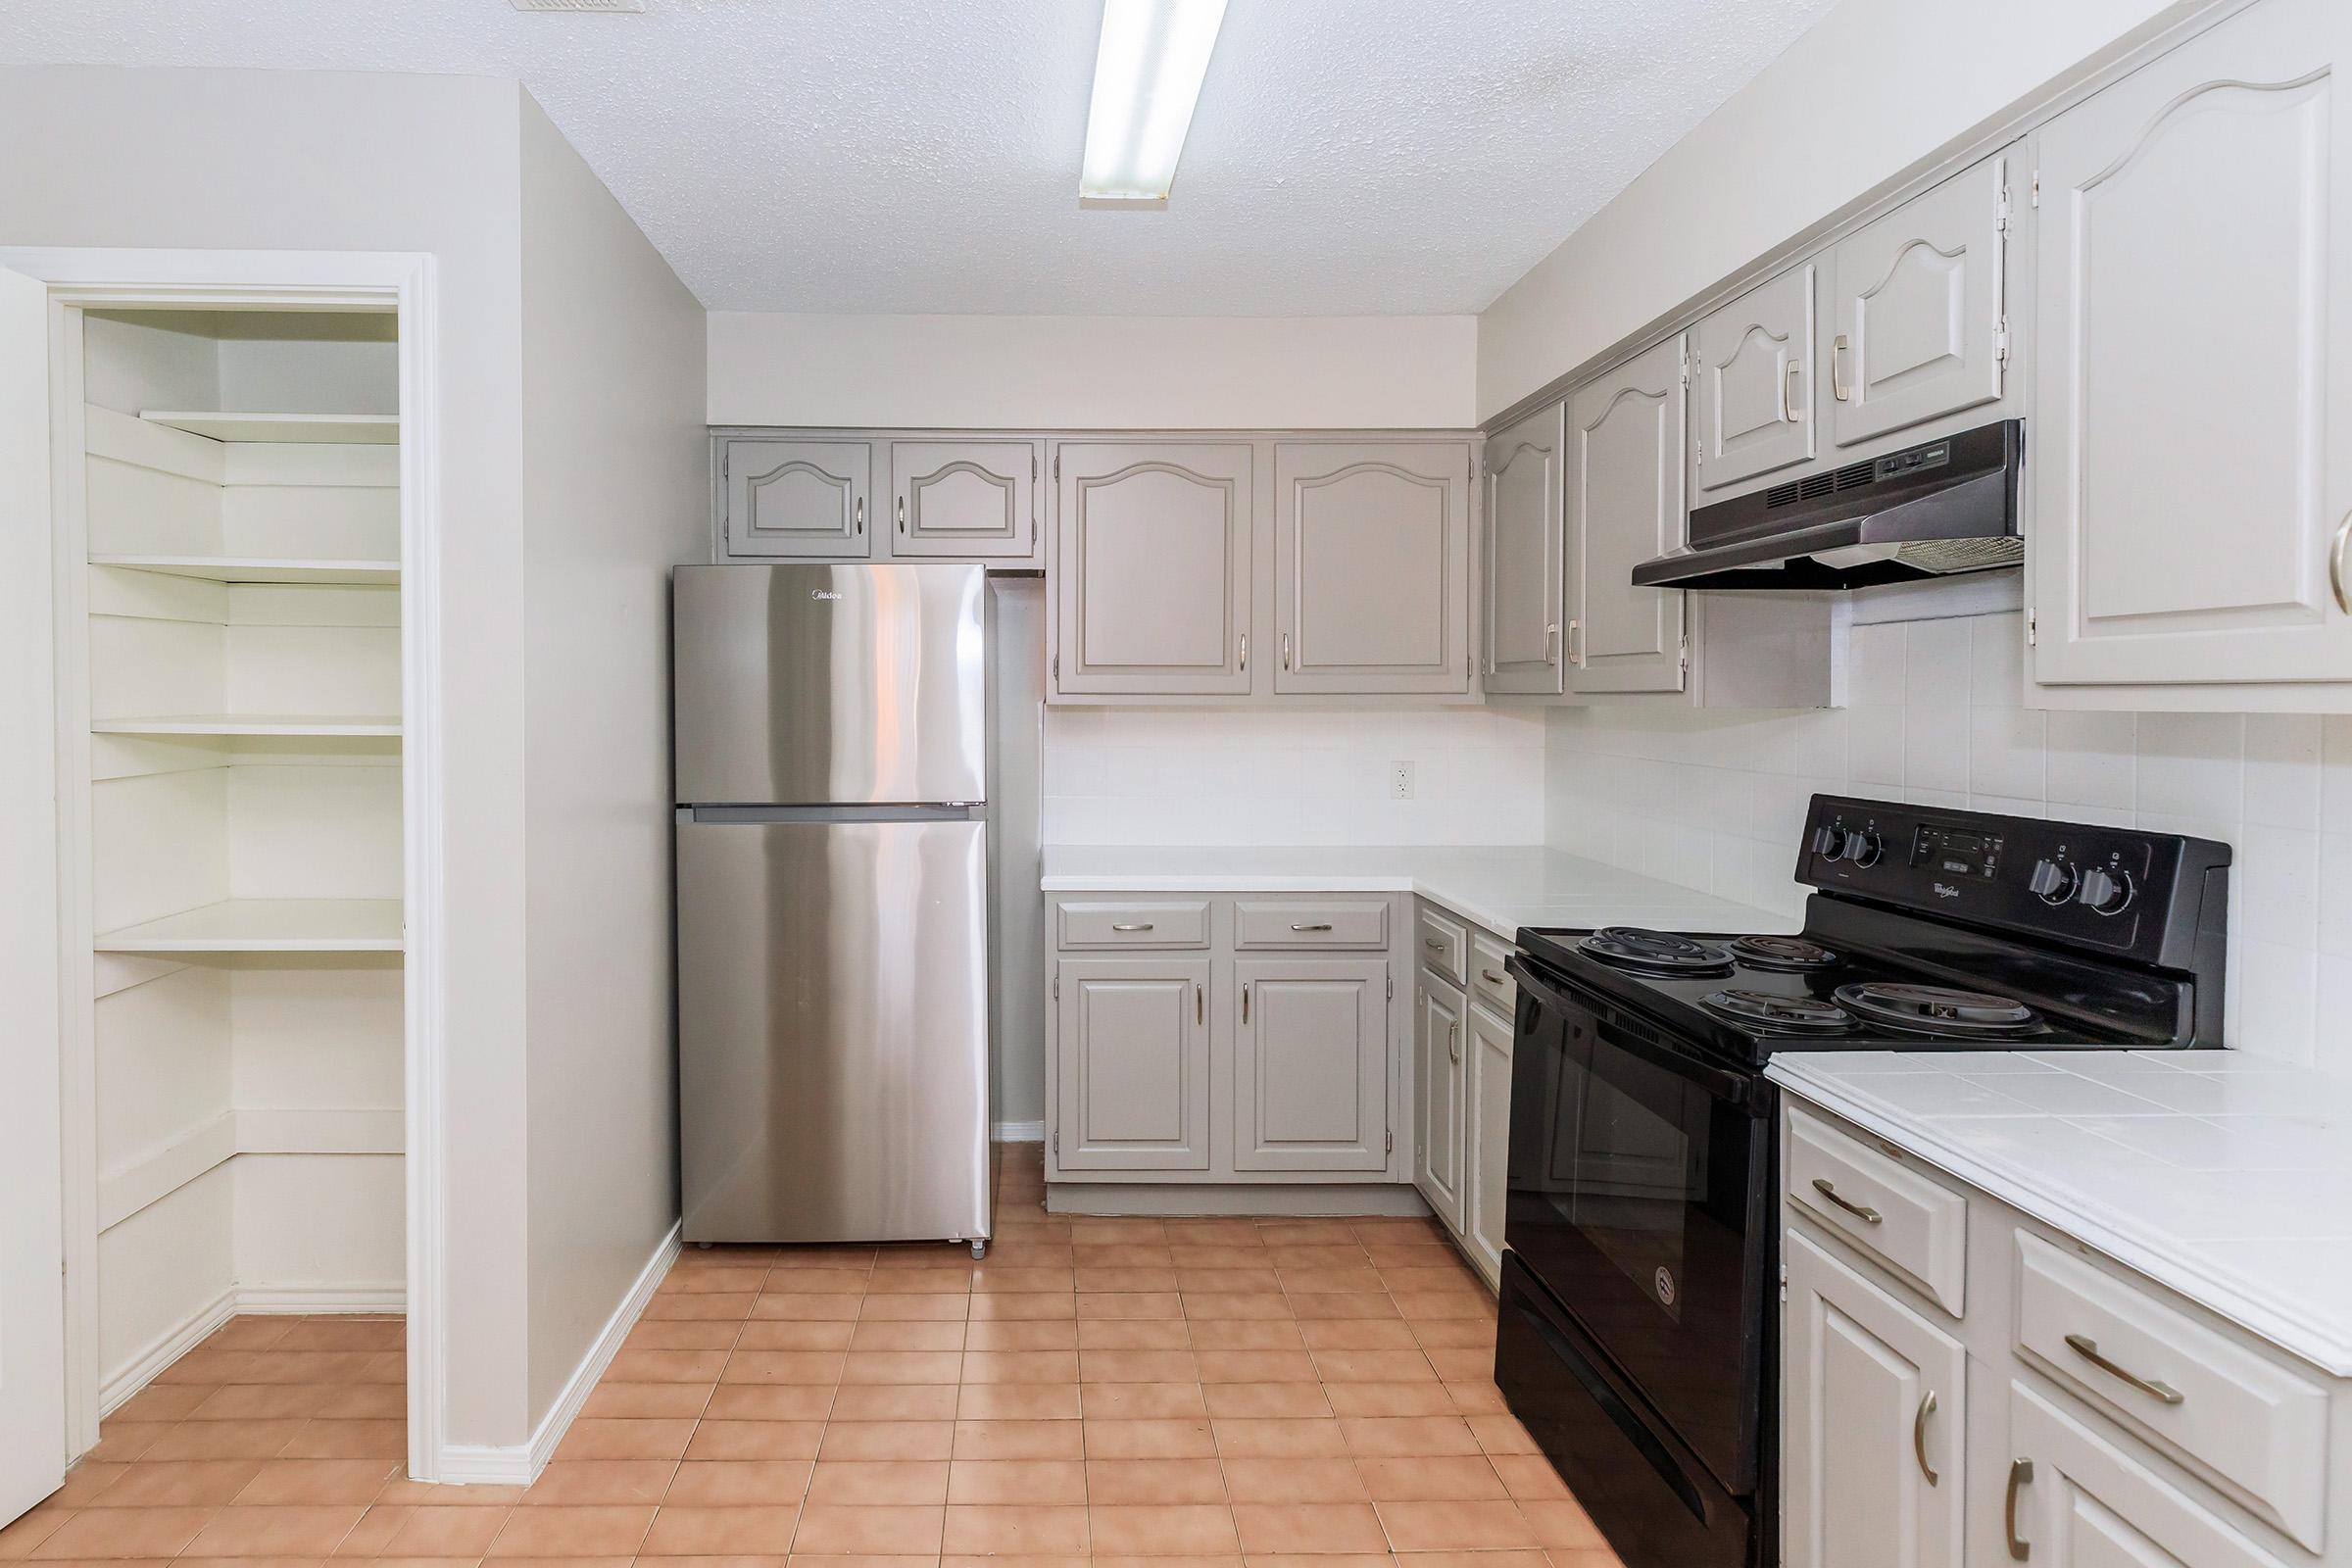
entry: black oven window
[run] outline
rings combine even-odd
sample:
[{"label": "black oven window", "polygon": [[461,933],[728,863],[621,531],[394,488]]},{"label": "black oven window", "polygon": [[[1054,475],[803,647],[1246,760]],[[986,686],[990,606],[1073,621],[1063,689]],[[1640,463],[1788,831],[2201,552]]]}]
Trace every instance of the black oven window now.
[{"label": "black oven window", "polygon": [[1552,1161],[1566,1219],[1676,1323],[1681,1322],[1685,1281],[1685,1230],[1690,1203],[1703,1199],[1707,1186],[1709,1097],[1678,1075],[1593,1041],[1606,1057],[1605,1076],[1593,1072],[1589,1054],[1560,1076]]}]

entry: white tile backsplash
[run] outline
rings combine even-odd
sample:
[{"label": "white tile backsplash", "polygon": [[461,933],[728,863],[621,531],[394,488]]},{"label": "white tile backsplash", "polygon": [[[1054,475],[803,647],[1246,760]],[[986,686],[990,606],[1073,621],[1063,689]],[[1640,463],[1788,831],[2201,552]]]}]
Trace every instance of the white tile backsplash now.
[{"label": "white tile backsplash", "polygon": [[1734,713],[1630,708],[1552,709],[1546,722],[1545,830],[1549,845],[1737,900],[1793,912],[1807,891],[1791,878],[1806,802],[1818,790],[2198,834],[2234,846],[2228,1039],[2250,1051],[2352,1073],[2352,716],[2040,711],[2022,708],[2024,636],[2017,612],[1855,625],[1848,640],[1850,708],[1831,712]]},{"label": "white tile backsplash", "polygon": [[[1379,846],[1533,845],[1544,842],[1544,726],[1540,710],[1459,708],[1310,710],[1048,709],[1044,726],[1044,841],[1049,844]],[[1390,799],[1389,767],[1397,760],[1414,763],[1414,795],[1404,802]]]}]

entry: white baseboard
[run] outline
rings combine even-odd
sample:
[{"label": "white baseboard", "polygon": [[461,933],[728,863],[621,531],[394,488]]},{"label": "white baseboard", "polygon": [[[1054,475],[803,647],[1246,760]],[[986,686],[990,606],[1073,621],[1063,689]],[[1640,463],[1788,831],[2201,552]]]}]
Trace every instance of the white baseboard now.
[{"label": "white baseboard", "polygon": [[437,1457],[434,1479],[446,1484],[529,1485],[543,1472],[573,1420],[641,1315],[681,1250],[681,1224],[673,1223],[601,1331],[526,1445],[443,1445]]},{"label": "white baseboard", "polygon": [[100,1391],[101,1416],[117,1409],[234,1315],[397,1314],[405,1311],[405,1287],[399,1283],[260,1286],[231,1286],[145,1348],[121,1369],[103,1380]]},{"label": "white baseboard", "polygon": [[155,1378],[232,1317],[237,1309],[238,1293],[233,1286],[207,1302],[178,1325],[156,1338],[115,1373],[103,1379],[100,1389],[100,1412],[102,1417],[114,1411],[150,1384]]},{"label": "white baseboard", "polygon": [[240,1287],[236,1293],[236,1313],[256,1315],[280,1314],[322,1315],[406,1313],[406,1287],[400,1282],[316,1286],[294,1285]]},{"label": "white baseboard", "polygon": [[1040,1144],[1045,1140],[1045,1126],[1042,1119],[1033,1121],[1001,1121],[993,1124],[992,1136],[993,1142]]}]

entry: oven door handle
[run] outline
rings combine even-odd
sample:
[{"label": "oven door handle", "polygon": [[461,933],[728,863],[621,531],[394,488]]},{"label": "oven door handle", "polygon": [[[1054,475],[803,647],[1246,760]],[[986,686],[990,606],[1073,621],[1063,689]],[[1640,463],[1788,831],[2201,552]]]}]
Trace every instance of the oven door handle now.
[{"label": "oven door handle", "polygon": [[[1699,1086],[1714,1098],[1758,1113],[1753,1079],[1604,1024],[1599,1025],[1599,1037],[1611,1046]],[[1519,982],[1523,1007],[1530,1003],[1561,1012],[1581,1011],[1591,1014],[1597,1012],[1592,1005],[1574,1003],[1557,987],[1516,954],[1506,956],[1505,969]]]}]

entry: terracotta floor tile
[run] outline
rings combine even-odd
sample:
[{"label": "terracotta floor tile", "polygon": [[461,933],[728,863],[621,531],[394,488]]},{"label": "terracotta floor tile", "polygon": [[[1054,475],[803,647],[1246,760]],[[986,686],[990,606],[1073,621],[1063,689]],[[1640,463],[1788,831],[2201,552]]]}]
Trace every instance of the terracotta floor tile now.
[{"label": "terracotta floor tile", "polygon": [[704,1420],[786,1421],[821,1421],[834,1412],[838,1396],[835,1390],[821,1385],[716,1385],[700,1416]]},{"label": "terracotta floor tile", "polygon": [[1182,1298],[1184,1316],[1195,1321],[1228,1318],[1284,1320],[1294,1316],[1290,1298],[1279,1293],[1233,1293],[1186,1292]]},{"label": "terracotta floor tile", "polygon": [[1316,1364],[1304,1350],[1203,1349],[1196,1352],[1199,1380],[1204,1383],[1221,1383],[1315,1381]]},{"label": "terracotta floor tile", "polygon": [[1488,1353],[1488,1363],[1491,1369],[1495,1328],[1493,1318],[1461,1318],[1457,1319],[1425,1319],[1408,1325],[1413,1338],[1424,1349],[1458,1348],[1482,1348]]},{"label": "terracotta floor tile", "polygon": [[1214,1458],[1096,1458],[1087,1460],[1084,1473],[1084,1500],[1097,1505],[1135,1504],[1222,1503],[1227,1496],[1221,1466]]},{"label": "terracotta floor tile", "polygon": [[153,1383],[110,1412],[109,1419],[134,1422],[174,1421],[187,1418],[218,1390],[202,1385]]},{"label": "terracotta floor tile", "polygon": [[1418,1349],[1355,1349],[1326,1348],[1310,1352],[1321,1377],[1328,1382],[1436,1382],[1436,1374],[1426,1356]]},{"label": "terracotta floor tile", "polygon": [[1176,1383],[1087,1383],[1077,1388],[1087,1419],[1179,1419],[1208,1415],[1202,1386],[1196,1382]]},{"label": "terracotta floor tile", "polygon": [[1600,1547],[1605,1544],[1596,1527],[1582,1507],[1571,1498],[1547,1501],[1522,1500],[1516,1505],[1539,1543],[1546,1547],[1585,1548]]},{"label": "terracotta floor tile", "polygon": [[863,1298],[857,1315],[862,1319],[901,1320],[958,1321],[973,1315],[973,1298],[963,1294],[881,1294]]},{"label": "terracotta floor tile", "polygon": [[1204,1418],[1090,1418],[1083,1422],[1083,1448],[1088,1459],[1203,1458],[1216,1456],[1217,1450],[1210,1423]]},{"label": "terracotta floor tile", "polygon": [[1211,1417],[1248,1418],[1306,1418],[1329,1415],[1333,1412],[1321,1384],[1310,1382],[1267,1382],[1263,1383],[1223,1383],[1203,1385],[1201,1390]]},{"label": "terracotta floor tile", "polygon": [[949,1461],[908,1460],[828,1460],[820,1457],[815,1465],[808,1495],[812,1503],[858,1505],[944,1504],[948,1500]]},{"label": "terracotta floor tile", "polygon": [[808,1460],[758,1460],[750,1461],[692,1461],[678,1465],[668,1482],[664,1505],[738,1506],[797,1503],[806,1495],[813,1466]]},{"label": "terracotta floor tile", "polygon": [[1462,1413],[1444,1385],[1432,1381],[1401,1383],[1351,1382],[1328,1382],[1321,1384],[1335,1413],[1344,1416],[1431,1416]]},{"label": "terracotta floor tile", "polygon": [[[962,1331],[961,1348],[968,1351],[1057,1350],[1076,1349],[1087,1343],[1074,1316],[1054,1318],[1023,1319],[984,1318],[955,1326]],[[1169,1325],[1160,1323],[1137,1325],[1163,1332]],[[1182,1323],[1172,1325],[1182,1332]]]},{"label": "terracotta floor tile", "polygon": [[1089,1383],[1199,1383],[1201,1377],[1194,1352],[1189,1349],[1102,1349],[1079,1352],[1074,1358],[1077,1376]]},{"label": "terracotta floor tile", "polygon": [[758,1294],[748,1291],[739,1293],[659,1295],[648,1304],[641,1320],[655,1322],[692,1320],[739,1321],[748,1318]]},{"label": "terracotta floor tile", "polygon": [[1451,1416],[1422,1417],[1343,1417],[1339,1423],[1349,1449],[1359,1457],[1408,1457],[1475,1454],[1480,1451],[1480,1445],[1463,1418]]},{"label": "terracotta floor tile", "polygon": [[230,1460],[145,1461],[129,1465],[110,1489],[104,1507],[159,1506],[220,1506],[234,1500],[270,1461],[259,1459]]},{"label": "terracotta floor tile", "polygon": [[[67,1472],[63,1486],[44,1501],[60,1509],[76,1509],[93,1505],[104,1493],[130,1471],[131,1464],[78,1461]],[[6,1558],[7,1552],[0,1549],[0,1559]]]},{"label": "terracotta floor tile", "polygon": [[1449,1382],[1443,1386],[1455,1410],[1463,1414],[1502,1414],[1509,1408],[1498,1388],[1490,1382],[1468,1383]]},{"label": "terracotta floor tile", "polygon": [[951,1420],[889,1422],[836,1421],[827,1424],[818,1456],[823,1461],[854,1460],[944,1461],[952,1456],[955,1425]]},{"label": "terracotta floor tile", "polygon": [[109,1419],[101,1424],[101,1442],[84,1458],[107,1462],[128,1462],[145,1456],[157,1441],[172,1430],[173,1423],[133,1423]]},{"label": "terracotta floor tile", "polygon": [[683,1455],[698,1423],[684,1418],[576,1418],[557,1450],[558,1459],[677,1459]]},{"label": "terracotta floor tile", "polygon": [[381,1555],[443,1558],[481,1557],[504,1529],[509,1515],[505,1509],[462,1506],[411,1507],[392,1533]]},{"label": "terracotta floor tile", "polygon": [[940,1385],[843,1385],[833,1399],[832,1419],[853,1421],[952,1420],[956,1416],[959,1389],[952,1383]]},{"label": "terracotta floor tile", "polygon": [[771,1271],[759,1293],[763,1296],[824,1294],[863,1294],[870,1290],[871,1270],[820,1267]]},{"label": "terracotta floor tile", "polygon": [[408,1390],[398,1382],[389,1384],[370,1384],[327,1389],[315,1414],[318,1418],[339,1420],[397,1420],[406,1418]]},{"label": "terracotta floor tile", "polygon": [[[1179,1350],[1192,1348],[1190,1326],[1183,1318],[1111,1318],[1088,1317],[1065,1326],[1071,1330],[1072,1342],[1081,1351],[1122,1349]],[[1008,1328],[1021,1325],[1003,1325]]]},{"label": "terracotta floor tile", "polygon": [[837,1348],[858,1351],[959,1351],[966,1348],[970,1327],[964,1320],[906,1320],[868,1319],[847,1324],[776,1325],[802,1329],[846,1330]]},{"label": "terracotta floor tile", "polygon": [[399,1504],[442,1506],[507,1507],[521,1501],[525,1489],[518,1486],[486,1485],[447,1486],[397,1479],[388,1485],[377,1500],[377,1507]]},{"label": "terracotta floor tile", "polygon": [[199,1507],[142,1507],[134,1508],[92,1508],[69,1515],[53,1531],[45,1534],[27,1554],[34,1560],[76,1558],[175,1557],[198,1534],[218,1510]]},{"label": "terracotta floor tile", "polygon": [[[730,1354],[718,1381],[728,1383],[830,1385],[844,1381],[847,1351],[766,1350],[739,1348]],[[855,1381],[881,1381],[869,1378],[859,1378]]]},{"label": "terracotta floor tile", "polygon": [[1231,1552],[1240,1550],[1229,1506],[1221,1504],[1178,1504],[1174,1505],[1096,1505],[1089,1508],[1089,1526],[1092,1549],[1105,1554],[1157,1555]]},{"label": "terracotta floor tile", "polygon": [[867,1294],[902,1294],[942,1295],[970,1293],[974,1270],[968,1265],[953,1267],[930,1267],[888,1269],[878,1268],[868,1277]]},{"label": "terracotta floor tile", "polygon": [[[1410,1555],[1410,1568],[1601,1568],[1600,1564],[1581,1565],[1573,1563],[1557,1564],[1556,1555],[1531,1549],[1478,1551],[1470,1550],[1418,1552]],[[1612,1556],[1608,1568],[1618,1568]]]},{"label": "terracotta floor tile", "polygon": [[965,1386],[959,1391],[955,1413],[959,1420],[1011,1419],[1019,1420],[1073,1419],[1080,1415],[1080,1387],[1074,1384],[998,1384]]},{"label": "terracotta floor tile", "polygon": [[1342,1456],[1350,1452],[1339,1420],[1327,1418],[1224,1418],[1213,1422],[1215,1440],[1219,1453],[1226,1457],[1309,1457]]},{"label": "terracotta floor tile", "polygon": [[176,1424],[158,1437],[141,1457],[146,1460],[267,1458],[280,1454],[308,1423],[301,1419],[280,1420],[245,1420],[190,1421]]},{"label": "terracotta floor tile", "polygon": [[991,1262],[974,1269],[970,1281],[971,1290],[976,1294],[1054,1292],[1067,1294],[1073,1290],[1075,1270],[1071,1267],[1006,1266]]},{"label": "terracotta floor tile", "polygon": [[616,1382],[666,1382],[710,1385],[716,1382],[728,1359],[727,1352],[719,1350],[631,1350],[625,1348],[616,1354],[606,1372],[606,1379]]},{"label": "terracotta floor tile", "polygon": [[1301,1333],[1302,1325],[1292,1319],[1229,1319],[1202,1324],[1195,1338],[1196,1350],[1202,1348],[1220,1351],[1277,1350],[1298,1351],[1307,1348]]},{"label": "terracotta floor tile", "polygon": [[662,1505],[639,1549],[641,1559],[659,1557],[706,1557],[732,1555],[786,1555],[794,1540],[801,1511],[799,1504],[718,1507]]},{"label": "terracotta floor tile", "polygon": [[959,1459],[952,1463],[947,1500],[952,1505],[1084,1505],[1089,1499],[1089,1465],[1075,1459]]},{"label": "terracotta floor tile", "polygon": [[1028,1503],[1007,1505],[951,1505],[947,1508],[943,1544],[946,1552],[985,1556],[1000,1564],[1012,1555],[1085,1552],[1089,1544],[1089,1510],[1084,1506]]},{"label": "terracotta floor tile", "polygon": [[650,1528],[656,1509],[646,1505],[556,1505],[514,1508],[487,1551],[489,1557],[634,1556]]},{"label": "terracotta floor tile", "polygon": [[798,1293],[762,1294],[755,1302],[751,1319],[854,1320],[859,1317],[865,1298],[861,1291],[837,1293]]},{"label": "terracotta floor tile", "polygon": [[364,1504],[373,1501],[402,1466],[400,1461],[324,1459],[283,1459],[265,1461],[247,1487],[233,1500],[240,1504]]},{"label": "terracotta floor tile", "polygon": [[[795,1350],[839,1351],[850,1349],[858,1324],[853,1320],[761,1319],[743,1324],[731,1348],[738,1350]],[[953,1329],[956,1325],[938,1325]]]},{"label": "terracotta floor tile", "polygon": [[629,1383],[609,1381],[599,1383],[579,1412],[583,1418],[693,1418],[701,1416],[710,1400],[712,1385]]},{"label": "terracotta floor tile", "polygon": [[824,1423],[812,1421],[745,1421],[706,1419],[696,1425],[682,1456],[686,1461],[729,1460],[815,1459]]},{"label": "terracotta floor tile", "polygon": [[1462,1417],[1482,1450],[1489,1454],[1536,1455],[1542,1451],[1517,1419],[1507,1414]]},{"label": "terracotta floor tile", "polygon": [[1236,1504],[1233,1510],[1236,1529],[1245,1553],[1298,1553],[1375,1552],[1386,1550],[1389,1544],[1380,1519],[1368,1503]]},{"label": "terracotta floor tile", "polygon": [[358,1505],[231,1505],[217,1510],[183,1552],[189,1556],[229,1557],[325,1555],[333,1551],[367,1510]]},{"label": "terracotta floor tile", "polygon": [[[334,1547],[333,1559],[379,1558],[388,1552],[393,1540],[417,1510],[413,1505],[376,1503],[368,1507],[359,1521]],[[466,1508],[465,1512],[491,1516],[490,1535],[503,1525],[505,1509]]]},{"label": "terracotta floor tile", "polygon": [[1236,1503],[1360,1502],[1371,1500],[1354,1463],[1345,1457],[1227,1457],[1222,1462],[1228,1494]]},{"label": "terracotta floor tile", "polygon": [[529,1505],[660,1503],[669,1489],[678,1464],[674,1458],[565,1458],[561,1453],[529,1488],[523,1500]]},{"label": "terracotta floor tile", "polygon": [[[262,1420],[306,1419],[320,1415],[336,1391],[329,1386],[290,1384],[242,1384],[187,1391],[201,1396],[189,1418],[201,1420]],[[147,1393],[172,1392],[176,1386],[155,1385]]]},{"label": "terracotta floor tile", "polygon": [[[1061,1384],[1077,1382],[1080,1374],[1080,1353],[1074,1349],[1046,1350],[966,1350],[961,1357],[960,1379],[963,1384]],[[1187,1352],[1128,1352],[1133,1353],[1179,1353]]]},{"label": "terracotta floor tile", "polygon": [[1044,1321],[1071,1319],[1082,1315],[1079,1297],[1060,1293],[1008,1293],[989,1295],[976,1295],[967,1298],[970,1318],[974,1321]]},{"label": "terracotta floor tile", "polygon": [[1489,1462],[1510,1496],[1521,1501],[1544,1501],[1569,1499],[1571,1494],[1548,1460],[1539,1455],[1490,1455]]},{"label": "terracotta floor tile", "polygon": [[[1490,1346],[1427,1348],[1423,1352],[1440,1379],[1449,1382],[1470,1382],[1491,1381],[1494,1366],[1494,1353]],[[1466,1320],[1439,1320],[1444,1321],[1470,1321]]]},{"label": "terracotta floor tile", "polygon": [[1277,1254],[1281,1289],[1290,1294],[1386,1294],[1382,1276],[1368,1266],[1330,1269],[1322,1268],[1294,1268]]},{"label": "terracotta floor tile", "polygon": [[877,1506],[832,1505],[811,1502],[804,1508],[793,1544],[796,1554],[936,1554],[940,1548],[944,1526],[945,1506]]},{"label": "terracotta floor tile", "polygon": [[1000,1419],[954,1422],[953,1459],[958,1460],[1009,1460],[1024,1459],[1076,1460],[1087,1456],[1087,1436],[1101,1424],[1063,1420]]},{"label": "terracotta floor tile", "polygon": [[1388,1295],[1377,1293],[1345,1293],[1311,1294],[1294,1293],[1286,1296],[1295,1315],[1301,1321],[1313,1319],[1395,1318],[1401,1316],[1399,1303]]},{"label": "terracotta floor tile", "polygon": [[1393,1549],[1399,1551],[1521,1548],[1540,1544],[1537,1535],[1516,1505],[1508,1501],[1384,1501],[1376,1504]]},{"label": "terracotta floor tile", "polygon": [[1356,1466],[1370,1496],[1377,1501],[1476,1500],[1504,1500],[1508,1494],[1500,1479],[1484,1455],[1425,1455],[1406,1458],[1360,1458]]},{"label": "terracotta floor tile", "polygon": [[1074,1298],[1075,1315],[1081,1319],[1173,1319],[1188,1316],[1185,1303],[1175,1291],[1135,1293],[1079,1293]]}]

